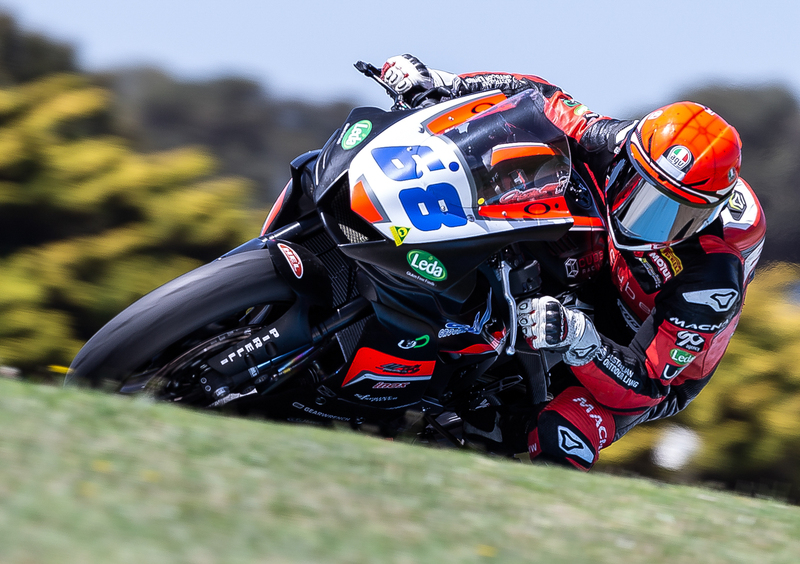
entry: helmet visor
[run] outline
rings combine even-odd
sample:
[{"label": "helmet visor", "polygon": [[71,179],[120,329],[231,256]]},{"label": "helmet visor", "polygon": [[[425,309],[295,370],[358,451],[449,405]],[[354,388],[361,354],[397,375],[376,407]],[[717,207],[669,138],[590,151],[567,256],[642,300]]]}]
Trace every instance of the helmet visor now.
[{"label": "helmet visor", "polygon": [[643,250],[673,244],[687,238],[703,229],[716,218],[723,204],[705,207],[697,207],[678,202],[637,172],[627,180],[610,204],[610,219],[618,246],[632,250]]}]

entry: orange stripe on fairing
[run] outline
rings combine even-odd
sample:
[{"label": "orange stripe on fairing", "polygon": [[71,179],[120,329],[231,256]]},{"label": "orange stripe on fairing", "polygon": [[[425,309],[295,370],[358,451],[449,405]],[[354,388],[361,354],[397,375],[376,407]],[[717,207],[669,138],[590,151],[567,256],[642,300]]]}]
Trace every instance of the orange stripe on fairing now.
[{"label": "orange stripe on fairing", "polygon": [[463,123],[473,116],[490,108],[506,99],[505,94],[496,94],[470,101],[434,118],[426,124],[428,130],[434,134],[438,134]]},{"label": "orange stripe on fairing", "polygon": [[595,227],[604,228],[603,222],[601,218],[591,217],[573,216],[574,222],[573,227]]},{"label": "orange stripe on fairing", "polygon": [[292,181],[290,180],[280,194],[273,205],[266,219],[261,232],[261,236],[263,236],[267,233],[270,228],[272,223],[275,219],[282,206],[289,187]]},{"label": "orange stripe on fairing", "polygon": [[491,155],[491,166],[495,166],[497,163],[508,160],[530,156],[551,155],[560,155],[555,149],[543,144],[527,144],[521,143],[508,146],[494,148]]},{"label": "orange stripe on fairing", "polygon": [[479,206],[478,210],[478,214],[483,217],[494,219],[557,219],[561,220],[571,218],[572,216],[568,209],[565,199],[561,196],[536,200],[506,204],[500,204]]},{"label": "orange stripe on fairing", "polygon": [[362,181],[358,181],[353,187],[351,191],[351,209],[369,223],[374,223],[386,220],[373,204],[368,195]]}]

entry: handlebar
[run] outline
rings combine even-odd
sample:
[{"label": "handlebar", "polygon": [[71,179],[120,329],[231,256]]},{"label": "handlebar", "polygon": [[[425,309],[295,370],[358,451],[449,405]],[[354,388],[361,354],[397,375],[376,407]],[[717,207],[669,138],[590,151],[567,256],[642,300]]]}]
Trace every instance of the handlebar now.
[{"label": "handlebar", "polygon": [[398,92],[381,78],[381,70],[369,63],[363,61],[359,61],[354,64],[354,66],[357,70],[366,76],[374,80],[386,90],[389,96],[393,98],[395,103],[392,109],[410,109],[411,107],[405,100],[402,94]]}]

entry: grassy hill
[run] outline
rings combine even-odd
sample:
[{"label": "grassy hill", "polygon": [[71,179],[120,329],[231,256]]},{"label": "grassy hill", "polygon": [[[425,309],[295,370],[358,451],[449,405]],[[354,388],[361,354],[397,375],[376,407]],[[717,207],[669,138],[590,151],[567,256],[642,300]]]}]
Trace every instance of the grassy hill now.
[{"label": "grassy hill", "polygon": [[800,562],[800,508],[773,501],[594,473],[587,475],[558,468],[534,467],[473,454],[390,442],[348,431],[282,425],[203,414],[141,400],[0,380],[0,563],[145,563],[328,562],[356,563],[503,562],[745,563]]}]

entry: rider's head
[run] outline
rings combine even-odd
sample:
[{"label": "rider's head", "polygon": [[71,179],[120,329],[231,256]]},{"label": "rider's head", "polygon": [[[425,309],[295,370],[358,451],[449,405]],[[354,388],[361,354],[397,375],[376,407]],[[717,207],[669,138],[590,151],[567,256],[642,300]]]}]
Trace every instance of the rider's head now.
[{"label": "rider's head", "polygon": [[648,250],[662,248],[684,240],[706,227],[718,216],[731,194],[739,173],[741,158],[741,140],[735,129],[706,107],[692,102],[679,102],[658,109],[641,120],[628,136],[624,153],[611,172],[606,191],[610,232],[617,247],[629,250]]}]

